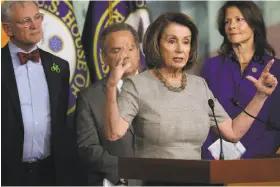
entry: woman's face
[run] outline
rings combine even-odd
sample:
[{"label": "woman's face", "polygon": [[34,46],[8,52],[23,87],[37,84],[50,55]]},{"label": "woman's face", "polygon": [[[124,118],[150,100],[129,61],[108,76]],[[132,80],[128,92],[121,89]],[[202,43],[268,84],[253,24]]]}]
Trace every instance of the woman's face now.
[{"label": "woman's face", "polygon": [[174,69],[181,69],[186,65],[189,58],[191,47],[191,32],[189,28],[183,25],[175,23],[170,23],[164,30],[161,37],[160,42],[160,52],[164,62],[164,65],[169,68]]},{"label": "woman's face", "polygon": [[253,44],[254,38],[254,32],[252,28],[250,27],[242,14],[238,8],[234,6],[234,7],[227,8],[225,18],[225,32],[228,39],[231,43],[236,44],[246,43],[249,42]]}]

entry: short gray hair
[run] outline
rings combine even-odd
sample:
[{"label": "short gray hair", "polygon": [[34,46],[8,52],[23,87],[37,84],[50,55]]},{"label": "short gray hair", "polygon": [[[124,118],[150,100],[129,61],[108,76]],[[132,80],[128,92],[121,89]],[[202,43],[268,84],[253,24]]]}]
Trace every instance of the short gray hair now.
[{"label": "short gray hair", "polygon": [[[1,5],[1,21],[4,22],[9,22],[10,20],[10,16],[11,12],[10,8],[13,7],[11,6],[17,3],[21,4],[22,5],[26,2],[31,2],[29,1],[15,1],[5,0]],[[36,5],[39,9],[39,6],[38,1],[31,1]]]}]

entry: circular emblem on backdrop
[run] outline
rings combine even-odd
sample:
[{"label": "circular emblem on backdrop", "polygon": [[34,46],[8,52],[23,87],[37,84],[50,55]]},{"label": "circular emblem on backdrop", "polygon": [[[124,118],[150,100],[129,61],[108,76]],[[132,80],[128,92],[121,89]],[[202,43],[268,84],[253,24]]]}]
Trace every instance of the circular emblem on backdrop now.
[{"label": "circular emblem on backdrop", "polygon": [[[40,10],[44,15],[44,20],[42,25],[43,27],[43,36],[42,40],[38,44],[40,48],[53,54],[67,61],[68,61],[70,70],[70,81],[72,80],[74,72],[75,72],[77,57],[76,52],[76,48],[74,42],[74,40],[67,26],[60,17],[59,17],[54,13],[53,13],[48,10],[51,5],[46,5],[47,1],[43,1],[44,5],[42,9],[40,5]],[[59,9],[56,10],[59,11]]]},{"label": "circular emblem on backdrop", "polygon": [[89,85],[90,79],[84,52],[82,47],[81,40],[74,11],[73,10],[73,5],[68,1],[40,1],[38,2],[40,10],[44,15],[43,25],[43,39],[37,44],[40,48],[53,54],[65,60],[69,63],[70,75],[70,81],[69,105],[68,114],[72,113],[75,109],[76,105],[76,99],[77,93],[80,89]]},{"label": "circular emblem on backdrop", "polygon": [[51,38],[50,36],[48,47],[55,53],[56,53],[62,50],[63,46],[63,40],[58,36],[52,36]]},{"label": "circular emblem on backdrop", "polygon": [[[130,24],[138,33],[140,42],[141,54],[142,55],[143,55],[142,48],[142,39],[144,34],[150,23],[149,13],[148,13],[145,1],[135,1],[136,7],[136,9],[128,14],[129,15],[124,15],[119,9],[118,11],[118,6],[119,4],[124,2],[120,1],[114,1],[112,4],[112,8],[114,12],[113,14],[114,19],[114,23],[124,22]],[[93,57],[94,65],[96,73],[98,79],[101,79],[106,76],[109,72],[109,66],[105,65],[102,59],[101,50],[101,49],[98,43],[99,36],[100,36],[104,28],[108,27],[109,16],[109,12],[107,8],[100,17],[100,18],[97,24],[93,39]]]}]

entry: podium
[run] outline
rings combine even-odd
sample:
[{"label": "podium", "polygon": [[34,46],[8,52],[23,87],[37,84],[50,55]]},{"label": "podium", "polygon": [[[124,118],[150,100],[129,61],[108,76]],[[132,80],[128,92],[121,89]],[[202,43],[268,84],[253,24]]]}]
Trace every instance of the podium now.
[{"label": "podium", "polygon": [[273,182],[280,181],[280,158],[265,158],[259,159],[237,160],[222,160],[224,161],[216,160],[187,160],[165,159],[139,158],[123,158],[119,158],[119,174],[121,178],[130,179],[136,179],[146,181],[153,181],[172,182],[184,184],[190,183],[218,184],[238,183],[257,182]]}]

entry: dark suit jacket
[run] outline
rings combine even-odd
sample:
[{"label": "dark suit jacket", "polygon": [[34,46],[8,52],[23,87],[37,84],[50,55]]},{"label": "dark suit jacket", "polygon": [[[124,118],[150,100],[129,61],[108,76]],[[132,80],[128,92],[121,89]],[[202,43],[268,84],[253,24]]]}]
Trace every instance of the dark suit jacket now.
[{"label": "dark suit jacket", "polygon": [[78,151],[80,160],[83,161],[88,177],[88,185],[101,185],[104,178],[108,179],[110,181],[114,184],[119,180],[118,173],[118,160],[117,156],[125,156],[130,157],[134,156],[134,150],[133,133],[132,128],[128,130],[124,137],[116,141],[109,141],[105,138],[104,133],[104,113],[106,86],[107,79],[106,78],[95,83],[89,87],[79,92],[77,100],[77,116],[76,121],[77,129]]},{"label": "dark suit jacket", "polygon": [[[50,99],[51,111],[51,153],[54,160],[55,173],[57,185],[73,185],[75,177],[74,171],[75,155],[75,138],[73,137],[75,134],[74,128],[68,127],[66,122],[69,91],[69,66],[68,62],[40,49],[40,56],[45,73],[47,81]],[[23,175],[22,158],[23,151],[24,131],[21,109],[17,86],[8,44],[5,47],[1,49],[2,54],[1,61],[1,76],[2,80],[1,83],[2,101],[1,105],[2,111],[1,131],[2,161],[2,185],[21,185]],[[52,63],[56,63],[60,68],[60,73],[51,71]]]}]

